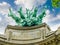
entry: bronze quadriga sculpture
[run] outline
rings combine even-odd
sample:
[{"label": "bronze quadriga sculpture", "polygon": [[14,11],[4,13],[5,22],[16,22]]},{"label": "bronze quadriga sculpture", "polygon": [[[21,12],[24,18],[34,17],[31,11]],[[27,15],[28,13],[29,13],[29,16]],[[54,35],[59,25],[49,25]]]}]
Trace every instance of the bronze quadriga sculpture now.
[{"label": "bronze quadriga sculpture", "polygon": [[37,25],[42,24],[42,20],[44,16],[45,18],[46,13],[45,12],[45,7],[43,10],[41,14],[39,15],[37,15],[38,9],[36,8],[35,7],[33,11],[26,8],[26,12],[24,14],[22,11],[22,7],[21,7],[18,12],[20,17],[18,17],[13,13],[11,9],[8,10],[10,11],[9,16],[12,17],[14,19],[18,26],[23,26],[24,27],[25,26],[30,27],[28,26],[33,26]]}]

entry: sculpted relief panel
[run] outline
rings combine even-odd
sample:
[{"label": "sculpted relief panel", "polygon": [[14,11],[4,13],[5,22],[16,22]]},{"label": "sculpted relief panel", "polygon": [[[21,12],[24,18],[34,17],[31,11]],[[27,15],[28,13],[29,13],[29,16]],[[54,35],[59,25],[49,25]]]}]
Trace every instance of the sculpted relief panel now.
[{"label": "sculpted relief panel", "polygon": [[36,29],[34,30],[19,30],[21,31],[17,30],[17,31],[14,30],[12,34],[12,38],[15,39],[24,39],[22,40],[28,39],[41,38],[41,33],[40,35],[41,31],[40,29]]},{"label": "sculpted relief panel", "polygon": [[[42,31],[45,29],[43,28],[37,28],[39,29],[27,30],[13,30],[9,29],[12,36],[10,37],[13,39],[18,39],[23,40],[30,39],[28,40],[33,39],[37,39],[42,38],[42,36],[46,34],[43,33],[46,31]],[[9,33],[9,35],[10,35],[10,34]]]}]

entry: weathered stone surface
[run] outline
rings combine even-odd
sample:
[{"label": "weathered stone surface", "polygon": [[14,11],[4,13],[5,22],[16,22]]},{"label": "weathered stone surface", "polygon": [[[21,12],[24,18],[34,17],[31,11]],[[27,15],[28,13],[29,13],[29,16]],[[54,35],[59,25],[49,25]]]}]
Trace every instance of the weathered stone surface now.
[{"label": "weathered stone surface", "polygon": [[1,35],[0,38],[0,45],[60,45],[60,33],[59,32],[60,28],[58,28],[58,30],[53,32],[52,34],[51,31],[49,27],[48,28],[48,24],[47,26],[44,22],[44,24],[36,26],[30,27],[26,27],[12,26],[8,25],[5,31],[5,35]]}]

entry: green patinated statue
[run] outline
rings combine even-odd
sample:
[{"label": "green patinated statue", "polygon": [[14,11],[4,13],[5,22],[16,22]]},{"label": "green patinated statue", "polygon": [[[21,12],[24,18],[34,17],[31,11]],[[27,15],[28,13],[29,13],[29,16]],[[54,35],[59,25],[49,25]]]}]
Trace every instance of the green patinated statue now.
[{"label": "green patinated statue", "polygon": [[18,17],[13,13],[11,9],[9,9],[10,13],[9,12],[8,16],[12,17],[19,26],[33,26],[37,25],[42,24],[42,20],[44,16],[45,18],[46,13],[45,15],[45,10],[44,8],[41,14],[37,16],[37,13],[38,9],[36,8],[35,7],[33,11],[26,8],[26,10],[25,15],[22,11],[22,7],[21,7],[18,12],[20,17]]}]

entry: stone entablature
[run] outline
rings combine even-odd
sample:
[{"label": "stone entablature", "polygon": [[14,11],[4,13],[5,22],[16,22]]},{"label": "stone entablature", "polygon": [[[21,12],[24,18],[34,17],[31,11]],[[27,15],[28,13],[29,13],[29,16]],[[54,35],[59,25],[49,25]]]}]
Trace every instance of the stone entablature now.
[{"label": "stone entablature", "polygon": [[[2,44],[5,45],[19,45],[17,44],[22,45],[22,44],[26,45],[24,44],[29,45],[59,45],[60,43],[60,31],[59,33],[60,29],[59,27],[58,30],[53,32],[50,30],[48,26],[44,23],[45,24],[43,24],[39,26],[40,25],[32,27],[28,28],[30,27],[24,28],[26,27],[22,28],[24,27],[19,27],[18,29],[18,26],[12,26],[8,25],[5,31],[5,35],[1,35],[0,38],[0,45]],[[35,28],[34,29],[34,27],[35,27]]]},{"label": "stone entablature", "polygon": [[[45,22],[43,25],[33,26],[32,27],[20,27],[19,28],[15,26],[11,26],[9,25],[7,26],[5,33],[7,35],[7,37],[11,37],[11,39],[13,39],[13,40],[34,40],[34,39],[40,39],[41,40],[44,39],[48,32],[49,33],[50,31],[49,27],[46,26]],[[9,39],[10,39],[10,38]]]}]

